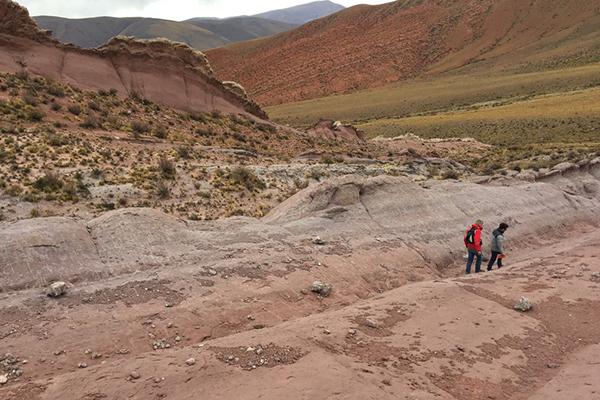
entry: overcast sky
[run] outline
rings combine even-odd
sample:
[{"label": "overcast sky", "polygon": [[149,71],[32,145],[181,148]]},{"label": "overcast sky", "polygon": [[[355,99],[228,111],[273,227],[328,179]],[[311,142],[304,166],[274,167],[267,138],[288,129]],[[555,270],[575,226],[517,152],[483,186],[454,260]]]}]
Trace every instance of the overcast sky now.
[{"label": "overcast sky", "polygon": [[[176,20],[182,20],[194,17],[224,17],[240,15],[250,15],[281,8],[307,3],[312,0],[191,0],[16,0],[27,8],[32,16],[43,15],[52,15],[73,18],[78,18],[100,16],[116,16],[120,17],[133,16],[153,17]],[[347,6],[359,4],[381,4],[392,0],[375,1],[365,0],[340,0],[334,2]]]}]

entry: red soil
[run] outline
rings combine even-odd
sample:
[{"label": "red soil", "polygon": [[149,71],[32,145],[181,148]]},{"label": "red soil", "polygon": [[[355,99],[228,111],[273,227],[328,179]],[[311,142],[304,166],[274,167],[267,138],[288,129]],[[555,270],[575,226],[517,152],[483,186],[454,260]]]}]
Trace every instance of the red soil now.
[{"label": "red soil", "polygon": [[312,22],[292,31],[268,38],[240,43],[206,52],[221,79],[231,79],[242,83],[261,104],[272,105],[378,86],[421,74],[446,71],[490,60],[497,64],[519,65],[529,56],[535,57],[544,52],[555,54],[558,47],[565,52],[579,52],[584,47],[597,42],[600,17],[597,2],[585,0],[534,0],[525,2],[520,0],[413,0],[394,2],[377,6],[356,6],[334,15]]}]

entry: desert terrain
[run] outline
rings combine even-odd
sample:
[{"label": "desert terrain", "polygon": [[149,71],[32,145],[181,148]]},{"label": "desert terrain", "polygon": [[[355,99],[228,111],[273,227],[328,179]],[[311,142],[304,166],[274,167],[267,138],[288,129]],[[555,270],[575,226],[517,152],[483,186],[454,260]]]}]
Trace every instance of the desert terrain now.
[{"label": "desert terrain", "polygon": [[[366,399],[527,400],[600,399],[600,155],[597,62],[585,59],[548,69],[548,53],[563,59],[589,44],[572,38],[596,38],[588,2],[556,1],[558,10],[568,11],[544,32],[526,26],[527,14],[508,30],[515,2],[479,2],[463,20],[445,14],[469,9],[470,1],[460,1],[448,10],[441,1],[396,2],[380,6],[357,6],[280,35],[212,51],[208,56],[186,45],[163,39],[114,38],[95,50],[61,43],[39,28],[24,8],[9,0],[0,0],[0,399],[29,400],[80,399]],[[431,37],[448,37],[485,16],[480,33],[461,50],[445,50],[427,66],[432,75],[383,85],[355,79],[370,89],[339,95],[325,87],[298,97],[292,84],[287,93],[272,89],[272,102],[257,94],[257,86],[220,80],[229,73],[213,55],[263,43],[310,44],[310,40],[289,41],[289,37],[342,23],[367,11],[366,26],[383,17],[382,29],[409,16],[455,21]],[[485,221],[483,244],[487,257],[491,231],[502,222],[508,223],[506,267],[465,277],[464,230],[478,219]],[[489,73],[477,62],[464,64],[464,55],[488,40],[487,23],[500,15],[509,32],[527,32],[531,47],[510,41],[490,50]],[[500,54],[504,51],[516,60],[515,52],[524,51],[532,69],[525,71]],[[556,11],[533,0],[525,9],[530,13]],[[390,32],[368,32],[376,38],[389,38]]]}]

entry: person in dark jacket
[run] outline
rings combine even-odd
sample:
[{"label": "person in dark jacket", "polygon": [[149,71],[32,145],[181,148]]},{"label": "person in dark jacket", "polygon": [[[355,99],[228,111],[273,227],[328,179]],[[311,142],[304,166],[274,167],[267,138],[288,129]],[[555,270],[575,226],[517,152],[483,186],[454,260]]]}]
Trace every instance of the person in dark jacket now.
[{"label": "person in dark jacket", "polygon": [[503,267],[503,260],[505,256],[505,248],[504,243],[505,239],[504,235],[509,227],[507,223],[501,223],[497,229],[493,231],[491,243],[491,256],[488,265],[487,270],[491,271],[496,261],[499,269]]},{"label": "person in dark jacket", "polygon": [[476,260],[475,273],[481,273],[482,255],[482,239],[483,221],[477,220],[467,231],[464,238],[464,242],[466,247],[468,251],[468,260],[466,270],[466,274],[470,274],[473,262]]}]

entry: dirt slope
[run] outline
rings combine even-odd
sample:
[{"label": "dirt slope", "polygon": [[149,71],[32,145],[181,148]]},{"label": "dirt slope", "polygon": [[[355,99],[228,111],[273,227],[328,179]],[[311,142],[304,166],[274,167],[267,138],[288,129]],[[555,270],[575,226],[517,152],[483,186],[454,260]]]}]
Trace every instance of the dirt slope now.
[{"label": "dirt slope", "polygon": [[265,118],[266,114],[254,103],[228,90],[214,76],[205,55],[184,45],[163,40],[139,41],[126,38],[115,38],[98,50],[85,50],[61,44],[52,39],[38,28],[25,9],[10,0],[0,0],[0,14],[2,21],[0,28],[0,72],[25,72],[56,80],[89,90],[106,90],[115,89],[123,95],[137,95],[160,104],[186,111],[207,111],[218,110],[230,113],[246,113]]},{"label": "dirt slope", "polygon": [[207,52],[220,78],[241,81],[262,104],[272,105],[382,85],[418,75],[444,72],[466,66],[481,68],[517,66],[532,63],[539,66],[555,63],[556,59],[584,58],[598,56],[600,12],[597,3],[584,0],[536,0],[524,2],[519,0],[420,0],[399,1],[377,6],[357,6],[274,37],[237,44]]},{"label": "dirt slope", "polygon": [[[19,260],[0,259],[12,272],[2,277],[4,287],[36,277],[41,285],[49,276],[68,277],[74,285],[65,297],[53,301],[37,290],[12,290],[0,296],[0,339],[9,356],[0,356],[9,381],[0,387],[0,396],[13,399],[195,398],[200,390],[208,399],[335,399],[444,399],[451,400],[563,398],[562,393],[577,393],[579,398],[595,399],[599,389],[595,362],[600,342],[597,256],[600,240],[598,228],[598,162],[586,166],[557,169],[538,183],[508,182],[504,185],[456,185],[425,183],[423,187],[395,178],[362,180],[338,179],[303,191],[262,221],[237,218],[207,223],[185,222],[148,209],[114,211],[87,223],[66,218],[37,219],[0,226],[3,248],[0,255],[19,254]],[[439,250],[456,250],[455,259],[461,265],[460,234],[476,206],[490,224],[505,219],[511,220],[510,269],[470,278],[442,279],[443,275],[455,275],[462,267],[438,269]],[[305,290],[316,278],[334,284],[332,297],[322,298]],[[525,316],[511,309],[520,296],[530,297],[534,310]],[[444,209],[445,213],[418,213],[417,203],[429,211]],[[68,235],[46,235],[61,226]],[[321,234],[322,245],[312,239]]]}]

